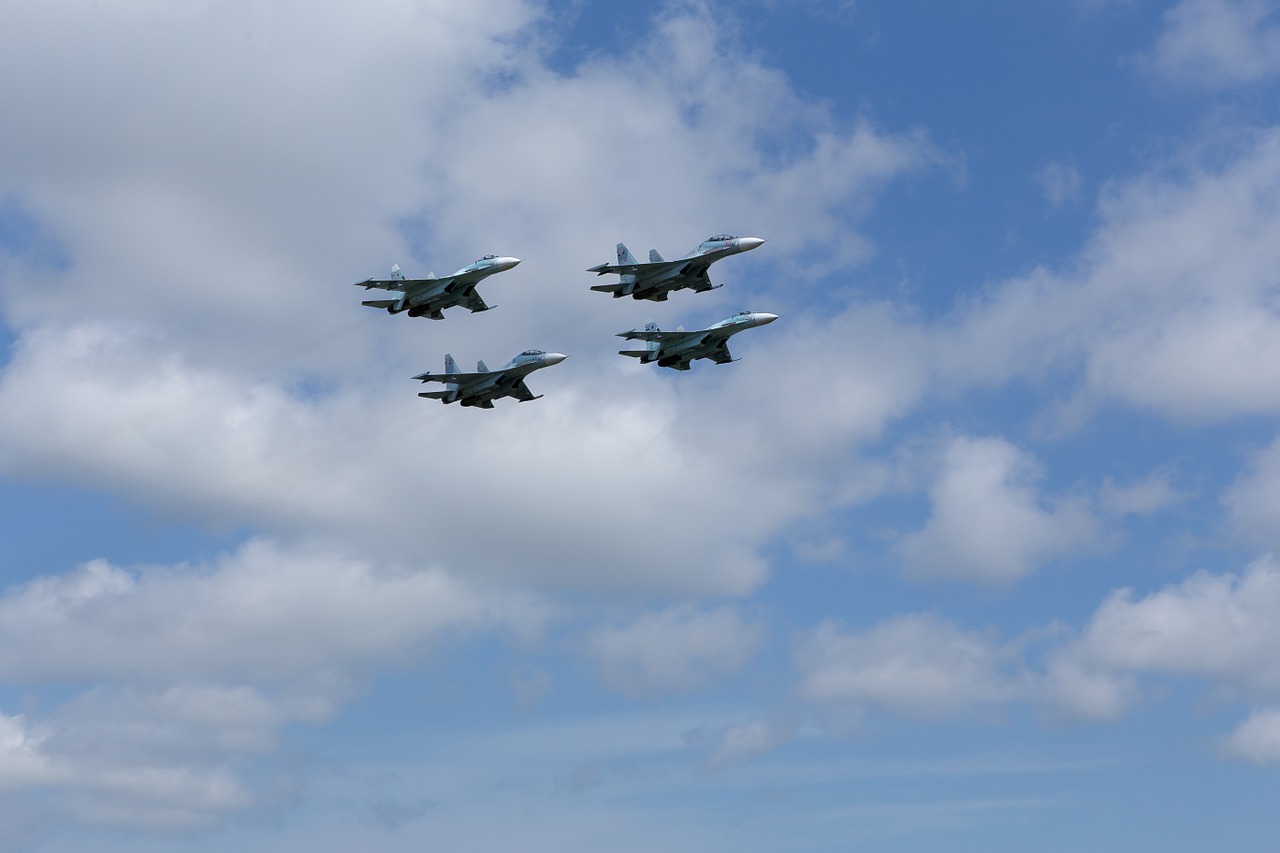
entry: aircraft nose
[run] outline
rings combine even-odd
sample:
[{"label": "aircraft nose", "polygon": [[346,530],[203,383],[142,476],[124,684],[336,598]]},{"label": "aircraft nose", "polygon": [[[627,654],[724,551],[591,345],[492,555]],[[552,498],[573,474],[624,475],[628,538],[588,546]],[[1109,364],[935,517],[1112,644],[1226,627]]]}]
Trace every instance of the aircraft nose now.
[{"label": "aircraft nose", "polygon": [[501,270],[504,271],[512,268],[521,263],[521,259],[513,257],[499,257],[495,265]]},{"label": "aircraft nose", "polygon": [[760,312],[756,312],[754,316],[755,320],[755,325],[759,326],[768,324],[778,319],[778,315],[770,313]]},{"label": "aircraft nose", "polygon": [[739,237],[736,242],[739,251],[742,252],[757,248],[765,242],[764,239],[756,237]]},{"label": "aircraft nose", "polygon": [[558,353],[546,353],[544,356],[544,362],[546,366],[553,366],[562,362],[568,357],[564,354]]}]

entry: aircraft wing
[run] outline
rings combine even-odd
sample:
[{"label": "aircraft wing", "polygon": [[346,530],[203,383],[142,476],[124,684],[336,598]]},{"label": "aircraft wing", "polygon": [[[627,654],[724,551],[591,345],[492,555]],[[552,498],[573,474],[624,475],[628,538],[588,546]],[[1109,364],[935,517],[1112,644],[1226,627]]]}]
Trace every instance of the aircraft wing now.
[{"label": "aircraft wing", "polygon": [[413,377],[413,379],[425,382],[431,381],[456,384],[463,386],[474,383],[491,376],[493,373],[432,373],[428,372]]},{"label": "aircraft wing", "polygon": [[510,388],[509,392],[511,396],[522,402],[538,399],[541,395],[534,395],[528,388],[523,379],[518,379]]},{"label": "aircraft wing", "polygon": [[447,287],[454,277],[447,276],[442,278],[412,279],[391,278],[387,279],[379,279],[371,278],[354,284],[357,286],[361,286],[367,289],[375,288],[399,291],[409,291],[425,285],[443,285]]},{"label": "aircraft wing", "polygon": [[662,331],[633,330],[616,334],[616,336],[631,340],[639,340],[649,342],[657,342],[661,345],[670,345],[680,343],[706,334],[706,330],[683,331]]},{"label": "aircraft wing", "polygon": [[723,364],[732,362],[736,360],[731,354],[728,349],[727,342],[722,340],[716,348],[708,354],[709,358],[718,364]]},{"label": "aircraft wing", "polygon": [[465,307],[472,312],[480,312],[488,310],[492,307],[487,304],[473,289],[471,292],[462,302]]},{"label": "aircraft wing", "polygon": [[665,271],[678,268],[687,263],[685,259],[679,260],[658,262],[627,264],[601,264],[586,270],[601,275],[613,273],[624,275],[635,275],[639,277],[649,277]]}]

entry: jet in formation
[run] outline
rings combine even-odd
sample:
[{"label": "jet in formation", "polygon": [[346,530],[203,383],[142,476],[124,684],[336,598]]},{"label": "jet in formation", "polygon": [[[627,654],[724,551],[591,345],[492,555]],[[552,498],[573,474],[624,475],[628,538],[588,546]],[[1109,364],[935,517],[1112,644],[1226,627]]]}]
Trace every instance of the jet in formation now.
[{"label": "jet in formation", "polygon": [[587,270],[601,275],[616,273],[620,275],[620,281],[616,284],[592,286],[591,290],[612,294],[616,299],[627,295],[638,300],[666,301],[670,292],[685,288],[701,292],[722,286],[711,282],[707,271],[712,263],[725,257],[754,249],[766,242],[761,238],[722,234],[710,237],[685,257],[675,260],[664,260],[656,250],[650,250],[648,263],[639,263],[623,243],[617,243],[617,265],[601,264]]},{"label": "jet in formation", "polygon": [[705,329],[688,331],[681,329],[663,332],[652,321],[643,329],[618,333],[619,338],[646,341],[646,349],[637,351],[623,350],[618,354],[637,358],[643,363],[657,362],[659,366],[688,371],[693,360],[705,358],[721,364],[737,360],[730,354],[727,344],[731,336],[747,329],[765,325],[777,319],[777,315],[769,313],[742,311]]},{"label": "jet in formation", "polygon": [[493,401],[503,397],[513,397],[521,402],[539,399],[542,395],[533,395],[525,383],[524,378],[533,371],[558,364],[568,356],[531,349],[519,354],[507,364],[496,370],[489,370],[483,361],[478,362],[476,373],[461,373],[452,355],[446,353],[444,374],[423,373],[413,378],[419,381],[444,383],[445,389],[418,393],[421,397],[441,400],[445,404],[459,402],[465,407],[493,408]]},{"label": "jet in formation", "polygon": [[443,310],[461,304],[473,312],[489,311],[494,307],[486,304],[476,291],[476,285],[488,276],[511,269],[521,262],[519,258],[488,255],[448,276],[437,278],[432,272],[424,279],[405,279],[398,265],[392,267],[390,279],[371,279],[355,283],[368,289],[378,288],[400,293],[396,299],[371,300],[363,301],[362,305],[386,310],[392,314],[407,311],[410,316],[425,316],[438,320],[443,319]]}]

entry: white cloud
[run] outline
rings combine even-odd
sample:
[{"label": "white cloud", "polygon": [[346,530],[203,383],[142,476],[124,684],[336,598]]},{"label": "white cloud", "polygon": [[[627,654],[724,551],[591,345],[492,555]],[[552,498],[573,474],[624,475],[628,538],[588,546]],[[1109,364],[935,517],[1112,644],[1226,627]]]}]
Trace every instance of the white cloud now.
[{"label": "white cloud", "polygon": [[[209,679],[292,680],[354,671],[370,662],[396,659],[446,628],[505,620],[505,603],[468,590],[441,573],[379,567],[319,548],[290,550],[260,539],[206,567],[173,567],[128,571],[98,560],[65,575],[37,578],[10,590],[0,601],[0,676],[23,683],[132,679],[143,683]],[[512,616],[522,607],[518,597],[511,600]]]},{"label": "white cloud", "polygon": [[1226,755],[1259,764],[1280,764],[1280,708],[1260,708],[1253,711],[1224,741],[1222,747]]},{"label": "white cloud", "polygon": [[1141,699],[1141,691],[1133,674],[1097,664],[1068,645],[1065,651],[1058,649],[1048,655],[1038,695],[1049,718],[1067,721],[1080,720],[1111,720],[1119,718]]},{"label": "white cloud", "polygon": [[[351,388],[322,396],[293,393],[271,383],[242,386],[223,373],[198,369],[103,328],[72,328],[26,335],[0,381],[0,404],[25,416],[0,422],[0,467],[10,472],[41,472],[124,489],[176,510],[334,539],[373,553],[536,583],[744,593],[762,581],[765,566],[754,550],[788,520],[813,504],[790,471],[771,480],[754,467],[737,465],[721,435],[680,423],[671,393],[642,375],[625,391],[603,377],[559,390],[535,404],[490,412],[441,407],[415,398],[412,383]],[[675,562],[650,560],[654,549],[701,567],[695,574]],[[532,379],[550,390],[556,378],[548,370]]]},{"label": "white cloud", "polygon": [[[69,269],[14,260],[0,283],[0,305],[21,339],[0,380],[1,404],[26,416],[0,424],[0,468],[11,474],[64,477],[197,515],[290,535],[323,536],[382,557],[466,567],[484,576],[698,594],[746,594],[766,577],[759,548],[790,520],[840,498],[846,473],[829,464],[909,408],[925,386],[918,330],[871,306],[854,343],[838,324],[792,314],[775,350],[753,349],[758,374],[679,377],[684,383],[619,362],[611,333],[637,323],[633,307],[590,293],[585,268],[621,238],[678,252],[716,228],[763,234],[769,246],[724,268],[739,293],[778,289],[758,276],[762,264],[799,266],[818,243],[827,263],[855,262],[870,249],[853,229],[883,184],[945,160],[919,131],[885,132],[866,121],[842,122],[747,53],[704,4],[672,4],[629,54],[595,57],[567,74],[549,69],[539,6],[503,0],[480,4],[390,4],[356,12],[306,9],[307,27],[293,28],[293,7],[266,13],[232,0],[153,19],[154,10],[59,34],[57,51],[82,61],[106,44],[137,59],[94,75],[65,71],[42,77],[9,116],[22,131],[0,142],[0,185],[14,187],[21,206],[67,248]],[[501,311],[432,323],[363,310],[351,282],[396,259],[445,272],[487,250],[520,255],[526,264],[486,285]],[[526,346],[560,349],[574,358],[531,381],[547,399],[506,412],[462,412],[418,401],[407,377],[437,365],[445,352],[494,364]],[[835,382],[817,373],[781,375],[781,358],[842,351],[876,364],[878,342],[900,355],[893,370],[852,371]],[[31,7],[4,33],[29,32],[2,61],[29,62],[59,30],[57,15]],[[92,83],[130,94],[129,108],[107,113],[91,157],[67,146],[102,101]],[[749,414],[783,410],[776,398],[814,410],[815,418],[774,418],[787,429],[766,433]],[[648,547],[680,554],[703,571],[653,570],[643,556]],[[128,47],[157,37],[157,53]],[[717,290],[697,312],[728,299]],[[657,311],[693,310],[686,301]]]},{"label": "white cloud", "polygon": [[1130,181],[1113,183],[1102,192],[1098,228],[1079,255],[1062,272],[1041,268],[997,285],[962,306],[949,318],[937,344],[937,376],[948,387],[999,386],[1017,379],[1066,387],[1080,377],[1082,394],[1093,400],[1117,399],[1184,421],[1216,422],[1280,409],[1280,315],[1276,284],[1280,277],[1280,244],[1272,237],[1280,228],[1280,130],[1241,131],[1232,146],[1214,145],[1177,163],[1165,163]]},{"label": "white cloud", "polygon": [[[694,690],[738,671],[751,659],[763,641],[766,629],[758,618],[732,605],[701,611],[687,605],[674,605],[663,610],[644,613],[627,625],[598,627],[587,634],[586,649],[602,679],[614,689],[632,696],[651,696],[669,692]],[[698,571],[696,566],[687,566],[686,570]]]},{"label": "white cloud", "polygon": [[860,633],[845,633],[830,621],[801,636],[795,649],[795,663],[800,675],[800,695],[816,703],[850,708],[855,711],[879,709],[914,718],[929,719],[971,714],[1017,700],[1023,693],[1020,675],[1016,672],[1019,654],[1013,647],[1002,647],[991,633],[963,631],[949,621],[930,614],[916,614],[892,618]]},{"label": "white cloud", "polygon": [[1255,453],[1235,480],[1223,493],[1222,500],[1233,526],[1248,537],[1272,547],[1280,547],[1280,446],[1280,437],[1267,447]]},{"label": "white cloud", "polygon": [[1198,87],[1216,89],[1258,82],[1280,75],[1280,5],[1273,0],[1183,0],[1164,13],[1164,27],[1154,48],[1142,61],[1149,70],[1173,81]]},{"label": "white cloud", "polygon": [[[851,228],[884,183],[943,161],[920,132],[885,133],[865,121],[847,124],[791,88],[784,75],[750,58],[703,3],[671,4],[629,54],[595,58],[567,73],[550,71],[540,5],[512,0],[380,4],[359,10],[284,7],[261,14],[251,4],[228,0],[170,15],[103,16],[91,7],[80,11],[104,29],[65,27],[65,14],[43,6],[11,11],[11,26],[0,26],[0,61],[28,69],[56,51],[68,64],[39,77],[9,109],[16,131],[0,142],[0,185],[67,247],[69,270],[13,266],[3,282],[4,312],[19,327],[87,318],[148,328],[201,360],[249,372],[362,377],[377,356],[422,358],[421,335],[430,327],[432,360],[458,344],[493,362],[492,347],[523,349],[531,332],[556,335],[555,348],[581,354],[607,329],[565,319],[617,314],[621,306],[587,290],[586,266],[609,257],[618,238],[681,252],[716,229],[769,236],[772,258],[802,258],[816,244],[831,264],[862,258],[870,246]],[[397,261],[446,272],[489,250],[518,255],[527,263],[489,286],[502,310],[470,322],[397,322],[363,309],[349,284]],[[127,103],[103,112],[104,91],[129,93]],[[92,146],[81,128],[96,118]],[[109,43],[113,61],[93,61]]]},{"label": "white cloud", "polygon": [[[228,357],[258,341],[296,341],[332,323],[350,295],[324,283],[345,282],[366,256],[381,258],[404,245],[388,224],[411,210],[423,191],[419,166],[434,122],[483,85],[482,74],[516,65],[514,36],[536,21],[536,7],[518,0],[487,0],[483,3],[380,3],[356,10],[317,9],[293,2],[264,11],[249,2],[211,2],[164,10],[154,6],[108,11],[90,3],[6,7],[0,19],[0,66],[7,75],[41,65],[56,52],[66,61],[31,80],[11,105],[15,131],[1,143],[0,187],[15,195],[66,244],[74,266],[65,273],[13,275],[5,309],[18,324],[65,316],[146,319],[196,347]],[[283,308],[298,322],[281,323]]]},{"label": "white cloud", "polygon": [[1274,653],[1280,641],[1280,573],[1269,556],[1252,564],[1241,574],[1201,572],[1135,601],[1131,588],[1114,591],[1103,601],[1079,638],[1054,651],[1049,657],[1046,686],[1048,701],[1063,715],[1090,718],[1114,717],[1140,698],[1136,678],[1147,675],[1197,676],[1222,686],[1254,695],[1268,696],[1280,691],[1280,661]]},{"label": "white cloud", "polygon": [[467,589],[438,572],[379,567],[316,547],[291,550],[259,539],[207,566],[174,566],[124,570],[98,559],[64,575],[40,577],[7,590],[0,600],[0,681],[36,693],[56,686],[55,695],[68,695],[38,717],[0,715],[0,785],[16,797],[37,797],[52,789],[57,814],[81,822],[156,827],[205,825],[261,799],[247,759],[272,756],[287,724],[324,722],[379,667],[408,660],[460,631],[521,629],[544,618],[540,604],[510,593],[499,596]]},{"label": "white cloud", "polygon": [[932,513],[922,530],[905,535],[898,543],[907,573],[919,577],[942,577],[988,582],[1011,582],[1032,573],[1044,560],[1092,546],[1096,528],[1087,509],[1078,501],[1063,499],[1047,507],[1034,484],[1044,476],[1034,459],[1003,439],[954,437],[941,452],[938,471],[929,489]]},{"label": "white cloud", "polygon": [[[221,766],[190,766],[174,762],[132,764],[102,761],[91,755],[64,754],[54,742],[58,730],[38,731],[22,716],[0,716],[0,786],[14,801],[29,803],[26,795],[55,789],[65,795],[55,809],[87,823],[128,826],[144,825],[161,828],[182,828],[204,825],[231,812],[245,808],[251,801],[248,791],[231,773]],[[115,734],[105,730],[99,735]]]}]

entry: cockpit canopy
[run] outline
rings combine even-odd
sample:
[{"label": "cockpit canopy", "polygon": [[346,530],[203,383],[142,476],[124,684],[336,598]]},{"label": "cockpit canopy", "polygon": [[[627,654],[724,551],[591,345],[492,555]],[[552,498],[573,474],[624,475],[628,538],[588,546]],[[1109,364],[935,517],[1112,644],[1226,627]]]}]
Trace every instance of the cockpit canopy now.
[{"label": "cockpit canopy", "polygon": [[496,259],[498,257],[493,254],[487,254],[480,258],[481,261],[488,260]]},{"label": "cockpit canopy", "polygon": [[746,309],[738,312],[733,316],[746,316],[753,313],[750,309]]},{"label": "cockpit canopy", "polygon": [[708,238],[707,242],[723,242],[736,239],[736,235],[722,234],[714,235]]},{"label": "cockpit canopy", "polygon": [[533,356],[544,355],[545,351],[540,350],[536,349],[531,349],[520,353],[520,356]]}]

